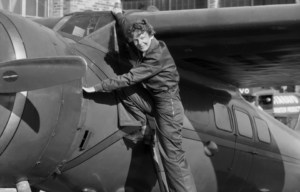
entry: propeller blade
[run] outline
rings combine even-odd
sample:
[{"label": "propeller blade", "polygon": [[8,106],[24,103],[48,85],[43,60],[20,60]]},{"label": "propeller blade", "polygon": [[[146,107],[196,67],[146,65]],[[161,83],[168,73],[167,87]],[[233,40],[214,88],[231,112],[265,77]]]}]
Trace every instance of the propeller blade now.
[{"label": "propeller blade", "polygon": [[75,56],[66,56],[62,57],[35,58],[26,59],[9,61],[0,63],[0,93],[11,93],[34,90],[53,86],[57,85],[64,84],[71,81],[82,78],[85,74],[87,65],[85,59],[81,57]]}]

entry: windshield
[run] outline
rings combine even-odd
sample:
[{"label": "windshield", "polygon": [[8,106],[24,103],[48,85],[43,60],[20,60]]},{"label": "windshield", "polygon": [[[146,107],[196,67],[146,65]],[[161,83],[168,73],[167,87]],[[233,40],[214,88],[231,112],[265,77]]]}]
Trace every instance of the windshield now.
[{"label": "windshield", "polygon": [[62,19],[54,28],[56,30],[62,34],[62,35],[67,34],[77,37],[82,38],[88,35],[101,28],[114,20],[110,12],[98,13],[100,12],[91,12],[89,13],[85,13],[75,14],[71,16],[67,16]]}]

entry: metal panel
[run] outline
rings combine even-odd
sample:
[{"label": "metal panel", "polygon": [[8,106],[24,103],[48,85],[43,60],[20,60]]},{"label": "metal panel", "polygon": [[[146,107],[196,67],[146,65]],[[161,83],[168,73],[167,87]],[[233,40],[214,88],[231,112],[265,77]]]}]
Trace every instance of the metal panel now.
[{"label": "metal panel", "polygon": [[14,93],[10,94],[0,94],[0,128],[0,139],[1,137],[3,132],[6,126],[12,111],[14,104],[16,94]]},{"label": "metal panel", "polygon": [[[135,191],[159,191],[158,183],[154,165],[150,150],[151,150],[151,146],[146,145],[142,142],[135,144],[122,139],[111,145],[100,153],[96,154],[91,158],[77,166],[65,172],[54,180],[49,179],[43,183],[44,190],[51,191],[57,191],[63,188],[72,189],[71,191],[81,191],[85,188],[91,188],[98,192],[113,191],[124,191],[128,190]],[[68,182],[64,182],[67,177]],[[81,178],[87,178],[83,181]],[[68,192],[69,190],[63,190]]]},{"label": "metal panel", "polygon": [[43,153],[38,160],[40,163],[35,166],[30,172],[30,174],[37,175],[40,177],[46,177],[53,173],[58,168],[57,172],[61,166],[66,159],[66,155],[71,145],[75,135],[77,129],[81,107],[81,81],[80,79],[61,86],[61,93],[62,97],[59,103],[60,106],[58,115],[55,121],[55,126],[52,127],[51,139],[49,141]]},{"label": "metal panel", "polygon": [[26,99],[27,93],[28,92],[22,92],[21,94],[17,94],[11,114],[4,130],[1,136],[0,143],[0,155],[2,155],[2,154],[11,141],[19,125],[23,111]]},{"label": "metal panel", "polygon": [[[222,191],[226,192],[227,191],[239,191],[243,185],[246,180],[251,169],[251,167],[253,160],[253,156],[255,152],[254,143],[254,138],[250,138],[244,137],[238,134],[238,132],[237,127],[236,130],[235,131],[236,139],[235,153],[234,158],[231,166],[229,169],[229,176],[226,181],[226,185],[222,186]],[[238,109],[248,114],[245,110],[242,110],[246,107],[240,103],[236,103],[234,104],[240,105]],[[237,126],[237,120],[238,116],[235,116],[235,122],[236,128]],[[234,108],[233,106],[233,110],[237,111],[235,106]]]},{"label": "metal panel", "polygon": [[[10,162],[10,166],[8,170],[6,169],[0,171],[4,174],[14,175],[17,177],[23,177],[30,170],[32,166],[36,164],[39,157],[42,153],[48,141],[51,136],[52,130],[55,125],[58,114],[61,97],[61,94],[58,87],[54,87],[45,91],[45,89],[38,90],[33,92],[29,92],[24,109],[24,114],[22,115],[22,119],[14,136],[10,144],[1,156],[1,162]],[[11,184],[13,185],[15,181],[12,179]]]},{"label": "metal panel", "polygon": [[[13,94],[1,94],[0,97],[0,138],[6,126],[12,111],[14,104],[16,93],[11,93]],[[0,40],[1,44],[0,51],[0,62],[7,61],[15,59],[15,53],[13,45],[8,33],[4,26],[0,23]]]},{"label": "metal panel", "polygon": [[[10,116],[8,120],[5,128],[3,132],[2,131],[1,140],[0,138],[1,145],[0,154],[3,154],[7,148],[13,138],[21,120],[21,117],[24,109],[27,93],[28,92],[25,92],[21,93],[17,93],[15,99],[14,105],[11,111]],[[9,19],[1,13],[0,12],[1,17],[0,18],[0,22],[4,28],[5,28],[9,35],[11,42],[13,46],[15,56],[6,59],[12,59],[14,58],[19,59],[26,58],[26,54],[22,40],[19,33],[18,32],[15,27]],[[4,183],[6,184],[13,181],[12,180],[13,178],[4,177],[3,182]],[[0,161],[5,161],[5,155],[2,155]],[[6,171],[3,170],[2,172],[4,175]]]},{"label": "metal panel", "polygon": [[[77,129],[81,107],[81,99],[82,95],[81,88],[81,78],[77,80],[69,83],[63,86],[57,86],[28,92],[28,97],[18,93],[16,97],[15,104],[12,110],[13,112],[3,133],[0,141],[6,143],[1,145],[3,152],[0,159],[1,164],[9,161],[10,167],[1,167],[1,185],[10,186],[15,186],[15,180],[22,178],[29,178],[30,182],[33,183],[40,181],[55,171],[63,161],[70,147]],[[24,18],[7,12],[5,13],[10,19],[2,15],[0,21],[5,27],[11,37],[17,60],[26,57],[25,48],[29,57],[41,57],[63,55],[70,55],[71,51],[69,47],[62,38],[49,29],[42,26],[31,21],[24,22]]]},{"label": "metal panel", "polygon": [[12,43],[12,42],[6,30],[2,24],[0,22],[0,38],[2,47],[1,45],[0,50],[0,62],[2,62],[12,60],[16,58],[14,49]]},{"label": "metal panel", "polygon": [[[57,54],[51,40],[45,32],[45,30],[51,30],[31,21],[24,22],[23,17],[21,16],[9,13],[6,13],[6,14],[15,26],[19,33],[21,37],[20,42],[25,47],[27,56],[29,58],[35,57],[52,56],[56,56]],[[31,30],[34,29],[34,31]],[[16,53],[18,52],[17,50]]]},{"label": "metal panel", "polygon": [[[257,150],[257,154],[254,155],[253,166],[252,164],[251,170],[247,179],[241,191],[249,192],[253,190],[253,186],[261,191],[263,190],[266,191],[283,191],[284,181],[286,176],[290,176],[291,171],[286,172],[285,166],[283,161],[282,160],[280,155],[277,155],[277,158],[272,158],[268,151],[264,151],[265,155],[262,150]],[[289,164],[289,169],[292,167],[299,169],[298,165],[297,165],[293,163],[287,163],[288,166]],[[289,190],[292,191],[294,190]]]}]

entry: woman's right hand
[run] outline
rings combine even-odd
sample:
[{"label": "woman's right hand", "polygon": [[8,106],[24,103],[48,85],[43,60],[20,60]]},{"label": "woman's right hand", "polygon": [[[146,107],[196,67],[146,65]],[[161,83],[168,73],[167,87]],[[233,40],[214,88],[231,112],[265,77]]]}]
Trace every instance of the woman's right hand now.
[{"label": "woman's right hand", "polygon": [[115,15],[119,13],[122,13],[122,9],[118,7],[114,7],[112,11],[113,15]]},{"label": "woman's right hand", "polygon": [[92,93],[96,92],[95,88],[93,87],[82,87],[83,90],[88,93]]}]

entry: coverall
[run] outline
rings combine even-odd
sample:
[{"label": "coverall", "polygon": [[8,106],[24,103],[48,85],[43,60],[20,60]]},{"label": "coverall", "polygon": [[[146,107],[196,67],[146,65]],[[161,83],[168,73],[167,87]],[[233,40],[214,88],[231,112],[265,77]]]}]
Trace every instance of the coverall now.
[{"label": "coverall", "polygon": [[[179,81],[179,75],[175,63],[164,42],[157,40],[153,38],[149,48],[142,57],[142,52],[138,53],[136,64],[128,73],[109,79],[104,80],[99,84],[95,86],[95,91],[109,92],[120,88],[124,88],[142,82],[153,97],[155,113],[154,114],[158,126],[157,129],[157,136],[159,143],[159,149],[166,175],[169,189],[170,192],[196,192],[195,183],[185,156],[185,152],[182,148],[182,131],[184,112],[179,93],[179,89],[178,85]],[[127,108],[135,110],[147,111],[147,105],[142,102],[138,103],[138,107],[134,106],[136,103],[131,101],[126,95],[128,92],[124,91],[120,93],[124,105],[127,105]],[[126,17],[119,13],[116,16],[117,21],[125,36],[126,31],[130,24]]]}]

